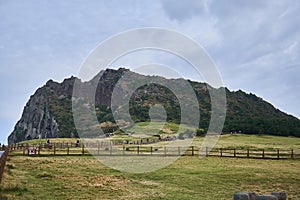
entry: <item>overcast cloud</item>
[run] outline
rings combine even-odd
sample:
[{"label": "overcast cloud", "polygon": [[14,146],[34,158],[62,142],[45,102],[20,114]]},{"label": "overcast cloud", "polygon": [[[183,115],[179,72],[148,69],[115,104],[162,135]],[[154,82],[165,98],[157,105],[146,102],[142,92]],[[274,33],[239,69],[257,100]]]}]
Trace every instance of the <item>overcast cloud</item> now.
[{"label": "overcast cloud", "polygon": [[[51,1],[41,0],[0,0],[0,90],[1,94],[0,115],[0,142],[6,142],[6,138],[21,115],[24,105],[37,88],[43,86],[49,78],[60,82],[67,77],[78,74],[81,64],[91,51],[102,41],[120,32],[135,28],[152,27],[165,28],[178,31],[195,40],[204,47],[219,69],[225,85],[231,90],[242,90],[256,94],[283,111],[300,117],[299,101],[300,97],[300,25],[300,1],[219,1],[209,0],[201,1],[197,0],[193,1],[150,0],[142,1],[111,1],[55,0]],[[186,64],[175,59],[169,59],[173,56],[152,56],[156,53],[141,54],[140,60],[160,62],[164,60],[170,65]],[[185,67],[176,67],[177,72],[186,78],[197,79],[192,73],[187,73]],[[128,58],[124,60],[124,65],[135,65]]]}]

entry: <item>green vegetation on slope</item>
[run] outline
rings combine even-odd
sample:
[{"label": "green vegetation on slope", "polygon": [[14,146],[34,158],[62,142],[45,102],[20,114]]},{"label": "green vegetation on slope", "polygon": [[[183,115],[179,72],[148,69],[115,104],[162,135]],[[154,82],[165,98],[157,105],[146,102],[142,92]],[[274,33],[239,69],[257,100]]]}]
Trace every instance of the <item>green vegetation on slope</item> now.
[{"label": "green vegetation on slope", "polygon": [[260,98],[253,94],[247,94],[240,90],[236,92],[231,92],[227,90],[227,114],[224,127],[224,132],[238,132],[240,131],[247,134],[261,134],[280,135],[285,136],[289,135],[293,136],[300,137],[300,120],[292,116],[286,114],[275,108],[269,103]]},{"label": "green vegetation on slope", "polygon": [[[24,110],[22,117],[15,127],[14,131],[9,138],[9,143],[15,143],[27,139],[40,137],[78,137],[77,131],[74,124],[72,109],[72,95],[75,78],[73,77],[61,83],[57,83],[53,81],[48,81],[46,85],[41,88],[30,98],[28,106]],[[285,136],[293,136],[300,137],[300,120],[277,109],[267,102],[253,94],[247,94],[241,90],[233,92],[225,88],[227,103],[227,108],[225,122],[223,132],[228,133],[263,134]],[[188,124],[199,116],[190,116],[182,122],[181,119],[180,107],[177,96],[168,88],[158,84],[153,83],[138,87],[131,95],[129,106],[129,112],[134,122],[150,122],[149,110],[154,104],[159,104],[164,107],[167,116],[166,121],[170,123],[181,123]],[[119,79],[123,76],[125,71],[135,79],[150,79],[154,77],[140,75],[121,68],[117,70],[108,69],[102,72],[101,79],[97,76],[89,82],[81,83],[83,89],[82,93],[86,92],[88,94],[82,94],[83,98],[77,98],[78,102],[82,101],[82,105],[89,107],[95,107],[97,119],[99,123],[108,122],[114,123],[114,118],[110,106],[112,93]],[[211,103],[209,91],[218,91],[205,83],[201,83],[188,81],[195,92],[197,98],[200,111],[200,120],[198,128],[203,129],[205,133],[209,127],[211,112]],[[95,80],[98,84],[95,96],[95,106],[90,102],[87,97],[89,93],[90,86]],[[105,132],[111,132],[117,129],[116,125],[113,123],[111,127],[107,126],[102,130]],[[176,86],[181,87],[180,80],[171,80],[160,78],[164,82],[173,81]],[[188,102],[193,102],[190,98],[185,98],[185,103],[193,109],[197,106]],[[47,121],[43,121],[45,116],[45,111],[49,111],[48,126],[44,127]],[[122,88],[119,88],[119,97],[128,95]],[[130,82],[126,82],[121,86],[125,88],[131,84],[135,84]],[[87,127],[87,134],[93,131],[95,127]],[[157,114],[156,118],[161,120],[165,117],[161,114]],[[57,126],[53,126],[53,121],[57,121]],[[82,115],[82,121],[84,121],[84,115]],[[33,131],[34,128],[39,131]]]}]

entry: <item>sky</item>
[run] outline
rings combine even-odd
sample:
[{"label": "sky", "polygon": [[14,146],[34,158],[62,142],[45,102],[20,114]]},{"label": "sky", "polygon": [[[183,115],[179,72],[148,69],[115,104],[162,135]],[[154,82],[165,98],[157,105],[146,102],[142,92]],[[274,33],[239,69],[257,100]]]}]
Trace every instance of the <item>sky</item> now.
[{"label": "sky", "polygon": [[[169,0],[148,0],[140,1],[126,0],[112,1],[91,0],[87,1],[79,0],[25,0],[0,0],[0,112],[0,143],[7,143],[7,137],[12,131],[16,122],[20,119],[24,106],[36,89],[42,86],[50,79],[60,82],[65,78],[77,75],[83,62],[97,45],[108,38],[121,32],[137,28],[156,27],[177,31],[193,39],[203,47],[216,65],[225,86],[231,90],[242,90],[248,93],[253,93],[274,105],[282,111],[300,118],[300,81],[299,77],[300,71],[300,1],[242,0],[226,1],[204,0],[173,1]],[[115,64],[123,65],[129,68],[133,66],[136,59],[153,62],[167,61],[167,65],[187,65],[183,62],[164,53],[150,52],[138,52],[124,59],[120,59]],[[186,78],[201,81],[191,73],[187,73],[184,67],[178,67],[177,72]]]}]

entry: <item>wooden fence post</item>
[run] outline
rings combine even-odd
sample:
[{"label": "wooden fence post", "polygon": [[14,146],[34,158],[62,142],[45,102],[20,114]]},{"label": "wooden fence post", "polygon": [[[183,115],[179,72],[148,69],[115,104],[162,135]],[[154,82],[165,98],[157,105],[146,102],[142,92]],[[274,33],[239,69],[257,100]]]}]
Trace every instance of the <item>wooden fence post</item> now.
[{"label": "wooden fence post", "polygon": [[280,154],[279,148],[277,151],[277,159],[281,158],[280,157],[279,152]]},{"label": "wooden fence post", "polygon": [[262,158],[265,158],[265,150],[263,148],[262,153]]},{"label": "wooden fence post", "polygon": [[206,156],[208,156],[208,147],[206,147]]},{"label": "wooden fence post", "polygon": [[137,147],[137,153],[139,156],[140,153],[139,148],[139,144]]},{"label": "wooden fence post", "polygon": [[236,149],[234,147],[234,157],[236,157]]},{"label": "wooden fence post", "polygon": [[67,155],[69,155],[69,146],[67,146]]},{"label": "wooden fence post", "polygon": [[123,145],[123,155],[125,155],[125,145]]},{"label": "wooden fence post", "polygon": [[2,178],[4,170],[5,165],[7,158],[9,150],[7,148],[0,158],[0,184],[2,179]]},{"label": "wooden fence post", "polygon": [[291,151],[291,159],[294,159],[294,152],[292,148]]},{"label": "wooden fence post", "polygon": [[194,146],[192,146],[192,156],[194,156]]},{"label": "wooden fence post", "polygon": [[220,148],[220,157],[222,157],[223,151],[222,153],[222,148]]},{"label": "wooden fence post", "polygon": [[85,151],[84,148],[84,144],[82,144],[82,154],[83,156],[85,152],[83,151]]},{"label": "wooden fence post", "polygon": [[97,141],[97,154],[99,157],[100,153],[100,144],[98,140]]},{"label": "wooden fence post", "polygon": [[151,156],[153,153],[153,147],[151,145]]},{"label": "wooden fence post", "polygon": [[248,148],[247,150],[247,158],[251,157],[250,156],[250,153]]}]

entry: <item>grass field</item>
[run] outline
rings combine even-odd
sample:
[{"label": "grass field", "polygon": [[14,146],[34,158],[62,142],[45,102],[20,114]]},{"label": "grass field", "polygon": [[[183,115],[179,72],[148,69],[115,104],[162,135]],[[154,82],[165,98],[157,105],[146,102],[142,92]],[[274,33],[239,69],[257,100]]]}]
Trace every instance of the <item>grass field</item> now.
[{"label": "grass field", "polygon": [[259,193],[270,193],[274,191],[283,191],[287,192],[289,199],[300,199],[300,174],[299,170],[300,160],[260,160],[210,157],[201,159],[197,157],[182,157],[174,163],[167,167],[151,173],[141,174],[131,174],[117,171],[106,167],[90,156],[82,157],[78,156],[74,157],[34,157],[10,156],[7,165],[0,191],[0,197],[6,197],[9,199],[232,199],[234,192],[241,191],[253,191]]},{"label": "grass field", "polygon": [[[269,149],[280,149],[287,150],[291,149],[300,150],[300,138],[292,137],[273,136],[267,135],[254,135],[236,134],[231,135],[221,135],[215,147],[232,148],[246,148]],[[75,138],[54,138],[49,140],[53,143],[75,143],[77,139]],[[23,143],[35,144],[42,143],[46,143],[47,139],[41,139],[37,140],[30,140],[22,142]],[[195,137],[195,138],[192,144],[196,146],[201,146],[204,139],[204,137]],[[160,145],[165,144],[165,142],[155,144]],[[155,145],[154,143],[150,145]]]},{"label": "grass field", "polygon": [[[245,149],[246,148],[267,149],[281,149],[285,150],[294,149],[300,149],[300,138],[292,137],[275,136],[265,135],[255,135],[237,134],[229,135],[221,135],[215,147],[232,148],[241,148]],[[196,137],[193,143],[196,147],[197,146],[201,145],[204,138],[202,137]]]},{"label": "grass field", "polygon": [[[140,174],[132,174],[114,170],[103,165],[91,156],[54,156],[40,157],[18,156],[11,154],[8,159],[0,191],[0,197],[6,197],[10,199],[227,199],[232,199],[234,192],[245,191],[251,191],[267,194],[276,191],[285,191],[290,199],[300,199],[300,160],[275,160],[209,157],[203,158],[187,156],[182,157],[172,164],[155,172]],[[259,148],[300,149],[300,138],[250,135],[222,135],[216,146],[221,147]],[[51,142],[75,142],[77,139],[51,139]],[[196,138],[193,145],[201,145],[203,138]],[[47,142],[45,140],[34,140],[29,143]]]}]

